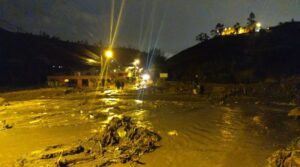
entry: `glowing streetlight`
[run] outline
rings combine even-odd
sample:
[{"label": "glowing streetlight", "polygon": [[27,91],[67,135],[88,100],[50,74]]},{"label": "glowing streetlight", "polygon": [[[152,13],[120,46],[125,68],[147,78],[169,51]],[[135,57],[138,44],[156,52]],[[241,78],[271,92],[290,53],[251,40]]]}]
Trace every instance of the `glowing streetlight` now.
[{"label": "glowing streetlight", "polygon": [[150,75],[148,74],[143,74],[142,77],[144,81],[148,81],[150,79]]},{"label": "glowing streetlight", "polygon": [[109,49],[104,52],[104,55],[106,58],[104,65],[103,63],[101,67],[102,68],[101,77],[102,78],[101,81],[101,83],[104,78],[104,88],[106,87],[108,75],[109,69],[109,58],[110,60],[113,56],[113,51]]},{"label": "glowing streetlight", "polygon": [[113,56],[113,52],[110,50],[106,50],[105,53],[105,57],[108,58],[112,58]]},{"label": "glowing streetlight", "polygon": [[261,28],[262,24],[259,22],[257,22],[256,25],[257,28]]},{"label": "glowing streetlight", "polygon": [[135,59],[133,63],[135,66],[139,65],[140,64],[140,60],[139,59]]},{"label": "glowing streetlight", "polygon": [[262,24],[259,22],[257,22],[256,25],[255,30],[256,32],[260,32]]}]

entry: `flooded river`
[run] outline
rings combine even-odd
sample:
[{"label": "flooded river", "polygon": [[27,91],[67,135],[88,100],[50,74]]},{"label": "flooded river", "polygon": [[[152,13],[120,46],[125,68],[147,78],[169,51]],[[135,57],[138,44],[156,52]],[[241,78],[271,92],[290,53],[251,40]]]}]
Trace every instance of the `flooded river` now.
[{"label": "flooded river", "polygon": [[[295,137],[299,136],[299,122],[298,122],[287,117],[286,110],[267,106],[243,105],[236,105],[231,107],[215,106],[199,102],[187,102],[181,103],[176,102],[163,104],[162,107],[149,113],[149,119],[152,123],[155,129],[163,133],[162,148],[147,157],[148,166],[175,166],[228,167],[242,167],[240,166],[254,167],[263,166],[265,159],[274,151],[278,149],[283,148]],[[172,130],[176,130],[179,136],[167,136],[167,132]]]},{"label": "flooded river", "polygon": [[100,99],[90,105],[84,103],[76,98],[66,98],[62,99],[38,99],[32,100],[11,102],[10,106],[2,107],[0,111],[0,120],[5,120],[13,124],[13,129],[0,130],[0,166],[12,166],[16,159],[20,158],[24,154],[50,145],[61,144],[65,144],[89,137],[103,126],[108,119],[115,116],[126,115],[132,116],[142,126],[147,126],[151,128],[162,136],[161,147],[152,153],[146,155],[140,160],[146,163],[146,166],[168,166],[181,167],[185,166],[194,167],[239,167],[243,166],[252,167],[263,166],[265,159],[274,151],[278,149],[283,148],[294,138],[300,135],[300,122],[287,117],[288,107],[247,104],[236,104],[229,106],[214,105],[209,102],[202,99],[190,101],[185,99],[179,100],[147,100],[143,101],[131,99],[107,98]]}]

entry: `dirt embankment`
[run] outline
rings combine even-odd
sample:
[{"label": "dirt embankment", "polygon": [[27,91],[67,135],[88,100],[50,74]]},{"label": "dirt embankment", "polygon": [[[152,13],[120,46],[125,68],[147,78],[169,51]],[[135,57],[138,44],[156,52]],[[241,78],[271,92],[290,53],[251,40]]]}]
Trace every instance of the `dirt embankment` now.
[{"label": "dirt embankment", "polygon": [[226,84],[204,83],[200,83],[197,85],[190,82],[164,82],[166,83],[156,85],[148,88],[145,92],[149,94],[165,94],[190,95],[192,94],[196,96],[198,95],[202,96],[211,100],[215,103],[232,103],[237,101],[254,102],[267,103],[271,101],[275,102],[280,102],[298,104],[300,103],[300,88],[298,84],[294,83],[264,83],[242,84]]}]

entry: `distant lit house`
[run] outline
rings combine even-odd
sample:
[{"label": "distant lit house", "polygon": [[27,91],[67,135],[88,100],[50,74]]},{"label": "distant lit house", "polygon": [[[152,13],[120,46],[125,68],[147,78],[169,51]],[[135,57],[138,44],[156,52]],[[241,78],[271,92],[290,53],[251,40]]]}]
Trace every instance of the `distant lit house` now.
[{"label": "distant lit house", "polygon": [[257,23],[250,26],[244,27],[235,28],[233,27],[229,27],[225,28],[223,32],[221,34],[222,36],[237,35],[241,34],[245,34],[255,31],[255,32],[259,32],[261,29],[261,23],[257,22]]},{"label": "distant lit house", "polygon": [[223,36],[234,35],[249,33],[250,31],[250,29],[246,27],[241,27],[237,29],[236,29],[232,27],[227,27],[229,28],[225,28],[221,35]]}]

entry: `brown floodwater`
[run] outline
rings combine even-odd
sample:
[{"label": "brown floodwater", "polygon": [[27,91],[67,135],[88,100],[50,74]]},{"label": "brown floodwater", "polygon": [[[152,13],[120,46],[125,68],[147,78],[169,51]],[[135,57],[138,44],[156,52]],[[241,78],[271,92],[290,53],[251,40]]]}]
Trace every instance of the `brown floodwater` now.
[{"label": "brown floodwater", "polygon": [[[294,138],[300,135],[299,128],[300,123],[295,120],[287,117],[286,108],[277,106],[257,106],[253,104],[236,105],[229,107],[211,105],[204,102],[184,102],[162,103],[161,107],[150,112],[148,120],[152,123],[154,129],[159,131],[163,135],[162,147],[152,154],[146,156],[145,160],[148,166],[180,166],[223,167],[242,167],[240,166],[254,167],[263,166],[266,158],[274,151],[278,149],[283,148]],[[178,136],[167,136],[167,131],[177,130]]]},{"label": "brown floodwater", "polygon": [[100,129],[108,119],[125,114],[133,117],[142,126],[146,126],[151,128],[162,136],[161,147],[152,153],[145,155],[140,161],[147,163],[143,166],[168,166],[181,167],[185,166],[218,167],[239,167],[243,166],[252,167],[263,166],[265,160],[273,151],[285,147],[291,140],[300,135],[300,122],[286,116],[289,108],[285,106],[245,104],[236,104],[229,106],[214,105],[203,99],[190,101],[180,97],[175,100],[147,100],[143,101],[131,99],[105,98],[99,99],[90,103],[83,103],[81,99],[77,98],[54,98],[17,101],[12,102],[7,106],[0,108],[0,121],[5,120],[13,125],[13,129],[0,130],[0,166],[12,166],[16,160],[23,155],[50,145],[65,144],[82,140],[92,135]]}]

